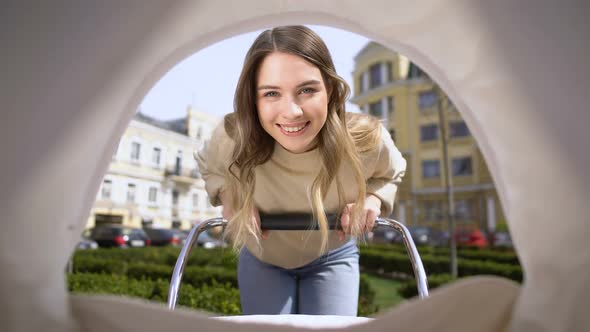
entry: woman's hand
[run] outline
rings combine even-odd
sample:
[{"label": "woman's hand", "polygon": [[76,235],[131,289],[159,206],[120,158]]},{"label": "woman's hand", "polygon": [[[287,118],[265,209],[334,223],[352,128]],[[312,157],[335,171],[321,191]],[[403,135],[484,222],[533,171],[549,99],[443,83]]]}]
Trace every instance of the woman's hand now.
[{"label": "woman's hand", "polygon": [[[230,200],[230,195],[223,191],[219,195],[223,208],[222,216],[225,220],[230,221],[234,214],[234,212],[231,207]],[[253,217],[260,230],[260,217],[258,209],[255,206],[253,213]],[[265,230],[261,232],[261,238],[264,240],[268,238],[269,230]]]},{"label": "woman's hand", "polygon": [[[257,208],[255,207],[253,212],[254,212],[253,214],[259,229],[260,229],[261,224],[259,212]],[[268,238],[269,230],[261,230],[261,236],[262,240],[266,240]]]},{"label": "woman's hand", "polygon": [[[372,230],[376,219],[379,217],[381,210],[381,200],[374,195],[371,194],[366,197],[364,207],[360,214],[360,218],[361,226],[364,232],[368,232]],[[339,233],[340,242],[345,239],[345,234],[350,234],[350,219],[353,211],[356,207],[356,203],[347,204],[347,205],[342,213],[341,218],[341,223],[342,229]]]}]

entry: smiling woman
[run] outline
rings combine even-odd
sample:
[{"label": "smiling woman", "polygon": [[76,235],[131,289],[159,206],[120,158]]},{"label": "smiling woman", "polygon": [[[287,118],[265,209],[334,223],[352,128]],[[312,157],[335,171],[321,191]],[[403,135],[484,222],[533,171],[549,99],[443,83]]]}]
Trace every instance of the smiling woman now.
[{"label": "smiling woman", "polygon": [[[405,171],[406,163],[388,135],[377,120],[365,115],[345,113],[345,104],[349,91],[348,85],[336,72],[328,48],[315,32],[304,26],[284,26],[265,31],[256,39],[247,54],[235,94],[235,109],[215,131],[211,139],[198,154],[198,161],[212,205],[223,205],[223,216],[229,221],[226,231],[240,254],[238,273],[243,312],[247,314],[274,314],[279,313],[341,315],[357,315],[359,275],[357,237],[372,228],[375,220],[381,213],[386,216],[391,213],[397,187]],[[312,212],[318,222],[320,231],[284,231],[262,232],[259,227],[259,211],[266,213]],[[339,214],[343,231],[328,230],[326,213]]]},{"label": "smiling woman", "polygon": [[[265,131],[287,150],[293,153],[300,153],[308,151],[317,146],[317,136],[326,122],[328,98],[320,69],[298,56],[280,52],[273,52],[262,61],[257,78],[258,86],[257,109],[260,122]],[[280,84],[266,84],[266,82],[280,82]]]}]

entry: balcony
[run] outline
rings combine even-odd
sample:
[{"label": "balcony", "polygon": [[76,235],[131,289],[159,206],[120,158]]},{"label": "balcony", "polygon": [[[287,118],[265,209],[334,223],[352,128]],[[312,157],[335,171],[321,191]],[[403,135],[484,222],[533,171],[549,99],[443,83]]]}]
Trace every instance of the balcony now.
[{"label": "balcony", "polygon": [[164,172],[164,176],[177,183],[191,185],[197,180],[201,178],[201,173],[196,169],[179,169],[175,167],[167,167]]}]

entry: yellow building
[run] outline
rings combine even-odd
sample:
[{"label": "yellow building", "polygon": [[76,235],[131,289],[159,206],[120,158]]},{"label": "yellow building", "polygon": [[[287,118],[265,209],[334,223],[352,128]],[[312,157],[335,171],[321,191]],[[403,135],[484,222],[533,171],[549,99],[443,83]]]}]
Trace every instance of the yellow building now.
[{"label": "yellow building", "polygon": [[219,120],[188,106],[186,117],[167,121],[161,121],[138,112],[123,135],[99,190],[87,225],[87,229],[103,223],[118,223],[137,228],[148,225],[155,227],[188,229],[196,222],[221,215],[220,208],[211,207],[193,154],[211,134]]},{"label": "yellow building", "polygon": [[388,129],[398,147],[408,162],[408,168],[403,182],[399,189],[397,205],[393,217],[409,225],[428,225],[441,229],[447,229],[448,225],[446,214],[448,204],[444,179],[442,144],[438,110],[439,106],[443,108],[446,115],[449,161],[452,172],[456,223],[458,229],[477,227],[488,230],[494,230],[498,224],[505,223],[503,214],[493,182],[485,162],[476,142],[459,113],[445,95],[439,104],[438,90],[427,75],[405,57],[374,42],[370,42],[355,56],[354,85],[352,102],[358,105],[362,111],[380,118]]}]

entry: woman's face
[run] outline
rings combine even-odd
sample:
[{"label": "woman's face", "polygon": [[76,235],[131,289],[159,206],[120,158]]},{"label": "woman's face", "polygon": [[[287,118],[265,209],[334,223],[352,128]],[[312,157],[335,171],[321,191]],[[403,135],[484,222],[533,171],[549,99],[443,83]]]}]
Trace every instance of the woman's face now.
[{"label": "woman's face", "polygon": [[320,71],[317,67],[298,56],[280,52],[273,52],[264,59],[260,66],[257,78],[257,89],[256,93],[257,109],[261,125],[282,147],[293,153],[301,153],[314,148],[317,143],[317,136],[326,121],[328,108],[328,97],[324,82]]}]

